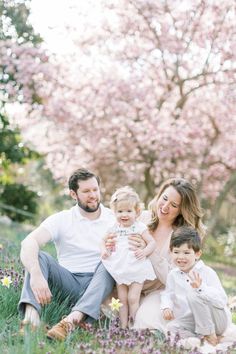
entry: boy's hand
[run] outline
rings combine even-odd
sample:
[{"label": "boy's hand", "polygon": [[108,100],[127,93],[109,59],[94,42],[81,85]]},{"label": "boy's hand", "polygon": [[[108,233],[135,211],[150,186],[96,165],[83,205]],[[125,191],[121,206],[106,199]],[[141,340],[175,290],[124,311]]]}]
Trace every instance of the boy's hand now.
[{"label": "boy's hand", "polygon": [[200,273],[197,273],[193,271],[193,273],[192,271],[190,275],[189,273],[189,277],[191,281],[190,285],[194,288],[198,288],[200,287],[202,283],[202,279],[199,274]]},{"label": "boy's hand", "polygon": [[104,259],[106,259],[110,256],[111,252],[110,250],[105,249],[103,250],[102,250],[101,254],[101,258]]},{"label": "boy's hand", "polygon": [[144,250],[140,249],[136,250],[134,253],[135,257],[139,260],[145,259],[146,257],[146,252]]},{"label": "boy's hand", "polygon": [[164,309],[162,314],[164,319],[167,320],[172,320],[174,319],[174,315],[172,310],[168,308]]}]

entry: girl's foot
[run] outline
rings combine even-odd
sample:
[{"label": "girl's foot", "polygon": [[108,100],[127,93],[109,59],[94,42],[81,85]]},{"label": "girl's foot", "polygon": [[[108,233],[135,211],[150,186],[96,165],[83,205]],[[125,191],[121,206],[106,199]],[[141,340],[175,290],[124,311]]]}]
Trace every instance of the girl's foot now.
[{"label": "girl's foot", "polygon": [[208,335],[205,335],[204,338],[208,343],[214,346],[216,346],[218,343],[218,339],[216,335],[217,334],[212,334]]}]

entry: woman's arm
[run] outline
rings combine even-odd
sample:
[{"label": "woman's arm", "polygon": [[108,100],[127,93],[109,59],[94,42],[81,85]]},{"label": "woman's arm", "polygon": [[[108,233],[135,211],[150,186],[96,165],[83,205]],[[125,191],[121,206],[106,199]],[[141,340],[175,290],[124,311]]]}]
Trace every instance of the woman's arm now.
[{"label": "woman's arm", "polygon": [[166,283],[167,276],[172,267],[170,258],[168,255],[164,256],[160,256],[156,250],[154,250],[154,251],[149,257],[149,258],[151,262],[155,273],[157,277],[161,282],[161,283],[165,285]]}]

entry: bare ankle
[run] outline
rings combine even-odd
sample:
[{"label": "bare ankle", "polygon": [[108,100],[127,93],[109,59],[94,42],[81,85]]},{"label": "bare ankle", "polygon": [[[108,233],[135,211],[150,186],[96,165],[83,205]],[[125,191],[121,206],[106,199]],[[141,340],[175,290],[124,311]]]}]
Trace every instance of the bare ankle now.
[{"label": "bare ankle", "polygon": [[38,312],[32,305],[28,304],[26,306],[24,320],[22,320],[26,323],[29,323],[36,327],[38,327],[40,324],[40,317]]},{"label": "bare ankle", "polygon": [[81,322],[84,316],[84,314],[79,311],[74,311],[70,313],[65,319],[66,321],[71,323],[75,325],[76,326]]}]

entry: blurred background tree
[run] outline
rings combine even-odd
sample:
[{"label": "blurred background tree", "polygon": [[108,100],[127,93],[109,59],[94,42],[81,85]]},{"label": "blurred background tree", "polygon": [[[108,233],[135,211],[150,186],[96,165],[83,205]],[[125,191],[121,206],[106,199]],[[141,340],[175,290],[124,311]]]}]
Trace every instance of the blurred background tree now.
[{"label": "blurred background tree", "polygon": [[47,155],[47,163],[56,178],[63,178],[79,165],[86,165],[99,173],[104,183],[104,195],[107,200],[115,187],[125,184],[132,184],[139,192],[146,203],[151,199],[163,181],[168,177],[179,176],[187,178],[195,184],[205,210],[210,232],[222,232],[235,223],[235,212],[236,190],[235,186],[236,160],[235,130],[236,124],[236,65],[235,0],[215,1],[158,1],[91,0],[78,6],[78,2],[69,0],[65,9],[67,15],[60,27],[61,39],[70,49],[49,54],[51,65],[38,90],[41,101],[33,115],[34,122],[38,125],[37,133],[28,125],[27,120],[21,119],[21,126],[28,139],[34,142],[38,149]]},{"label": "blurred background tree", "polygon": [[[12,220],[21,222],[27,220],[32,222],[39,212],[38,207],[39,199],[42,194],[40,191],[40,182],[36,186],[31,178],[24,173],[31,165],[31,170],[40,174],[42,178],[44,174],[43,157],[32,148],[24,143],[19,129],[16,124],[10,122],[7,106],[11,104],[27,105],[24,115],[33,110],[32,107],[40,102],[40,98],[37,94],[35,82],[40,72],[40,65],[48,60],[44,53],[40,48],[42,40],[39,35],[34,33],[34,30],[28,19],[30,12],[29,2],[23,1],[0,0],[0,52],[1,56],[0,69],[0,212],[10,217]],[[50,188],[54,188],[55,183],[49,173],[48,183]],[[39,171],[39,165],[42,169],[42,172]]]},{"label": "blurred background tree", "polygon": [[191,1],[93,0],[82,2],[67,0],[63,14],[63,21],[50,31],[60,32],[60,50],[52,52],[46,44],[26,45],[16,47],[11,44],[10,50],[0,49],[5,62],[5,72],[17,78],[18,95],[14,95],[15,85],[5,86],[9,99],[13,98],[7,109],[10,120],[21,128],[24,139],[46,157],[47,164],[56,180],[64,181],[73,169],[83,165],[95,170],[103,179],[103,194],[106,201],[117,186],[132,183],[147,204],[165,179],[175,176],[182,176],[192,181],[196,187],[206,213],[205,218],[211,235],[235,233],[236,171],[236,151],[235,138],[236,116],[236,65],[235,0],[213,1]]}]

